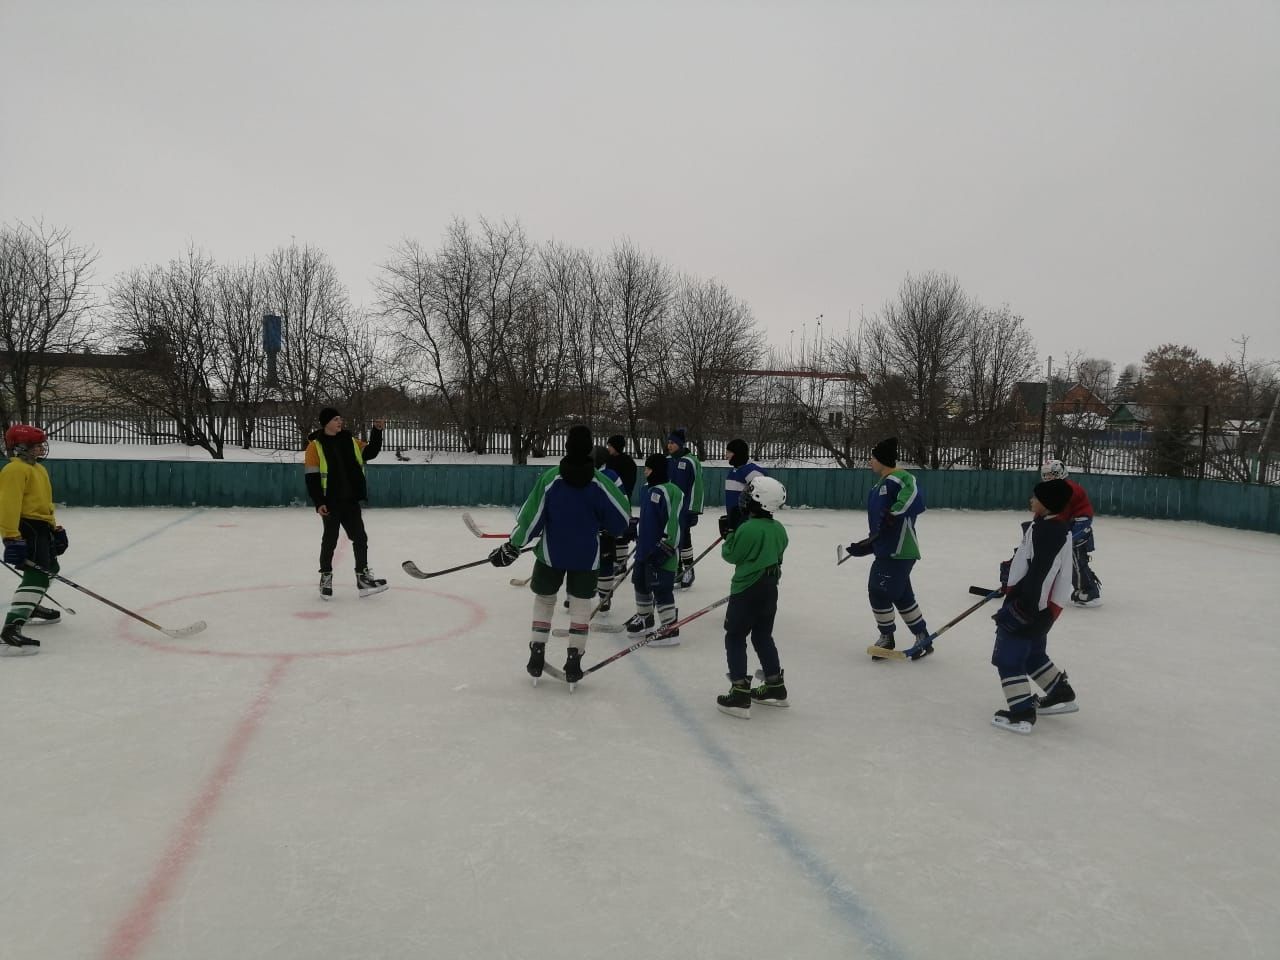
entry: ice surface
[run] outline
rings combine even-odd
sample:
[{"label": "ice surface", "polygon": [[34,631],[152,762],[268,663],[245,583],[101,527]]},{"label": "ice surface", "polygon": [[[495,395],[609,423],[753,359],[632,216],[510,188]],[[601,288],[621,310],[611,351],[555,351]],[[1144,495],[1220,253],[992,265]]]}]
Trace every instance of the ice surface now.
[{"label": "ice surface", "polygon": [[[475,540],[454,509],[368,510],[372,565],[392,589],[358,600],[348,544],[341,543],[331,604],[316,595],[319,520],[303,509],[65,509],[68,577],[170,628],[205,619],[207,632],[174,641],[58,583],[51,594],[80,612],[59,625],[27,630],[45,643],[40,656],[0,660],[0,811],[0,955],[9,960],[165,958],[791,958],[1236,958],[1280,956],[1280,749],[1277,722],[1280,537],[1191,524],[1100,518],[1095,566],[1105,583],[1105,607],[1064,612],[1049,646],[1079,692],[1080,713],[1042,719],[1030,737],[1009,736],[988,725],[1000,702],[987,609],[940,637],[935,655],[917,663],[872,663],[863,651],[875,633],[865,598],[866,559],[834,566],[833,544],[865,535],[861,513],[799,510],[782,514],[791,534],[776,632],[793,706],[734,720],[715,711],[715,696],[727,689],[719,611],[688,626],[680,647],[636,652],[591,675],[573,694],[551,679],[533,689],[525,673],[531,594],[507,584],[530,566],[479,567],[422,583],[398,569],[405,558],[431,570],[483,557],[496,541]],[[917,594],[934,627],[971,604],[968,585],[989,583],[1019,537],[1019,514],[931,511],[922,518]],[[729,571],[712,553],[678,603],[685,614],[726,592]],[[594,634],[587,666],[627,644],[624,636]],[[509,510],[474,508],[485,528],[509,528]],[[625,620],[634,604],[624,591],[610,616]],[[711,541],[714,526],[694,529],[697,550]],[[562,664],[564,640],[551,641],[548,661]]]}]

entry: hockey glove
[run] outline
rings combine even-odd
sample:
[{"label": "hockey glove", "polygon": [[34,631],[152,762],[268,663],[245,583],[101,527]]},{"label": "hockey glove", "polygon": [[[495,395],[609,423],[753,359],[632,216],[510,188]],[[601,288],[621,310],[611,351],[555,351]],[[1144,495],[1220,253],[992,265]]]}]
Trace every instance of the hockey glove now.
[{"label": "hockey glove", "polygon": [[731,520],[728,515],[724,515],[718,518],[718,525],[721,538],[727,538],[734,528]]},{"label": "hockey glove", "polygon": [[626,544],[634,542],[638,534],[638,525],[639,521],[638,517],[631,517],[624,533],[616,540],[620,544]]},{"label": "hockey glove", "polygon": [[700,517],[700,513],[695,513],[691,512],[688,516],[687,526],[691,528],[697,525]]},{"label": "hockey glove", "polygon": [[25,565],[28,554],[26,539],[17,538],[11,539],[5,538],[4,545],[3,562],[12,566],[20,568]]},{"label": "hockey glove", "polygon": [[68,550],[69,543],[67,533],[63,527],[59,526],[54,529],[52,537],[55,556],[60,556]]},{"label": "hockey glove", "polygon": [[489,554],[489,562],[496,567],[505,567],[511,565],[520,556],[520,550],[507,541],[496,548]]},{"label": "hockey glove", "polygon": [[1008,599],[992,618],[998,627],[1010,633],[1017,634],[1025,631],[1032,625],[1033,615],[1028,614],[1015,599]]},{"label": "hockey glove", "polygon": [[657,568],[662,566],[668,561],[676,555],[677,548],[665,540],[659,541],[654,551],[650,553],[645,562],[652,567]]},{"label": "hockey glove", "polygon": [[873,547],[871,538],[866,538],[862,540],[851,544],[846,548],[846,552],[851,556],[856,557],[864,557],[870,555],[873,551]]}]

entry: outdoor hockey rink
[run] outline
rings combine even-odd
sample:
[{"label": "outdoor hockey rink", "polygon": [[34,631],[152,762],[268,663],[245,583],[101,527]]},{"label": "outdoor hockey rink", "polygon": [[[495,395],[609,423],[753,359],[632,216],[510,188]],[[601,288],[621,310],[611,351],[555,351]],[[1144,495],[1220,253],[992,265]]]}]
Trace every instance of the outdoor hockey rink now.
[{"label": "outdoor hockey rink", "polygon": [[[1280,955],[1280,648],[1280,537],[1195,524],[1100,517],[1096,525],[1105,607],[1067,610],[1051,635],[1050,651],[1079,692],[1079,714],[1042,718],[1028,738],[996,730],[988,721],[1004,701],[992,666],[990,605],[944,635],[925,661],[873,663],[864,652],[876,634],[865,596],[867,559],[834,566],[834,545],[866,534],[862,512],[783,511],[790,534],[776,634],[792,706],[754,708],[747,722],[718,713],[714,698],[727,689],[720,610],[684,628],[681,647],[639,650],[588,676],[573,693],[549,676],[534,688],[525,672],[531,595],[507,582],[530,572],[530,557],[503,571],[486,565],[423,582],[400,571],[407,558],[429,571],[484,557],[499,541],[473,538],[456,509],[368,510],[372,568],[392,589],[359,600],[345,539],[338,549],[333,603],[315,591],[320,524],[310,509],[68,509],[58,512],[71,537],[64,575],[170,628],[207,619],[207,632],[174,641],[60,583],[51,595],[79,613],[28,633],[45,643],[40,656],[0,659],[0,811],[0,956],[7,960],[235,960],[791,958],[818,960],[949,958],[1272,958]],[[974,603],[969,584],[990,584],[1019,538],[1020,514],[934,510],[921,517],[917,593],[932,629]],[[715,551],[699,565],[696,585],[677,596],[682,616],[725,595],[730,573]],[[590,666],[627,644],[625,635],[594,633],[583,663]],[[508,530],[511,511],[481,507],[471,512],[487,530]],[[711,511],[693,534],[699,551],[717,534]],[[627,584],[610,616],[620,623],[635,606]],[[562,665],[565,640],[551,641],[547,662]]]}]

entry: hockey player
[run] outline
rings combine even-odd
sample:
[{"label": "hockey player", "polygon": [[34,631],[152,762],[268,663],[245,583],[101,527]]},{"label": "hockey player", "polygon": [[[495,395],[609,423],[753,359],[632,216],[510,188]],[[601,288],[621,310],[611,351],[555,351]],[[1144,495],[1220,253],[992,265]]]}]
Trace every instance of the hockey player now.
[{"label": "hockey player", "polygon": [[[605,528],[600,533],[600,563],[597,590],[599,613],[605,613],[610,610],[618,573],[625,564],[628,553],[627,545],[628,541],[627,530],[616,537]],[[606,447],[596,446],[593,452],[593,458],[597,471],[617,487],[627,505],[628,527],[631,518],[630,499],[620,476],[608,463],[609,455]]]},{"label": "hockey player", "polygon": [[6,430],[4,438],[10,460],[0,471],[0,531],[3,537],[5,563],[22,572],[22,579],[14,594],[0,634],[0,656],[19,656],[39,653],[39,641],[25,636],[21,630],[37,610],[51,582],[48,573],[57,573],[60,568],[57,558],[68,549],[67,532],[56,522],[50,478],[42,462],[48,454],[47,436],[43,428],[16,423]]},{"label": "hockey player", "polygon": [[868,580],[869,601],[880,634],[874,646],[890,650],[895,649],[895,608],[915,638],[911,655],[913,660],[933,652],[925,619],[916,601],[910,577],[914,564],[921,556],[915,528],[916,519],[925,509],[923,493],[910,473],[897,467],[897,439],[891,436],[873,446],[869,466],[878,479],[868,493],[867,508],[869,523],[869,537],[846,547],[847,553],[858,558],[875,553]]},{"label": "hockey player", "polygon": [[[734,529],[747,518],[740,506],[741,493],[755,476],[768,476],[765,470],[750,459],[748,446],[745,440],[736,437],[727,444],[727,459],[731,468],[725,479],[725,491],[724,495],[725,515],[730,530]],[[722,521],[721,530],[726,525]]]},{"label": "hockey player", "polygon": [[[629,503],[635,497],[638,472],[636,461],[626,452],[626,438],[621,435],[613,435],[608,438],[607,445],[608,458],[607,466],[618,475]],[[615,555],[615,569],[621,571],[626,565],[629,553],[629,547],[632,537],[625,536],[616,540]]]},{"label": "hockey player", "polygon": [[[787,531],[774,515],[786,501],[786,490],[778,480],[758,474],[747,483],[742,495],[743,518],[735,528],[727,517],[720,518],[720,530],[724,540],[721,550],[722,558],[735,566],[725,624],[725,648],[731,687],[727,694],[717,697],[717,709],[732,716],[749,718],[751,702],[781,707],[788,706],[784,677],[773,635],[783,557],[788,544]],[[764,675],[764,682],[755,688],[750,688],[746,647],[748,634]]]},{"label": "hockey player", "polygon": [[368,498],[364,464],[380,454],[384,420],[374,420],[368,443],[354,436],[344,428],[344,420],[336,408],[324,407],[318,414],[320,428],[310,435],[304,456],[304,468],[307,491],[323,524],[320,558],[319,594],[326,601],[333,598],[332,562],[340,528],[346,531],[354,555],[356,582],[360,598],[387,590],[387,581],[374,576],[367,563],[368,540],[359,503]]},{"label": "hockey player", "polygon": [[677,581],[681,588],[690,588],[695,580],[693,566],[694,556],[690,529],[697,524],[703,509],[704,495],[701,461],[688,449],[685,428],[677,428],[667,437],[668,463],[667,476],[680,489],[683,496],[680,518],[679,557]]},{"label": "hockey player", "polygon": [[591,431],[584,425],[574,425],[568,432],[565,455],[557,466],[542,472],[524,503],[509,538],[490,554],[490,562],[497,567],[509,566],[529,542],[538,537],[530,588],[534,595],[530,655],[526,670],[535,680],[543,674],[545,648],[560,586],[565,583],[570,605],[570,635],[564,672],[567,681],[576,682],[584,676],[580,660],[586,649],[591,602],[597,590],[601,529],[615,536],[625,533],[630,517],[630,505],[617,485],[594,468]]},{"label": "hockey player", "polygon": [[[1036,484],[1030,504],[1034,520],[1023,524],[1023,538],[1011,560],[1001,565],[1001,579],[1005,597],[1002,608],[993,616],[997,628],[991,663],[998,669],[1008,709],[998,710],[991,721],[998,728],[1020,734],[1031,734],[1038,713],[1048,715],[1077,712],[1076,695],[1063,671],[1047,655],[1047,635],[1070,594],[1071,538],[1066,512],[1072,493],[1065,479],[1052,479]],[[1032,683],[1044,691],[1044,698],[1036,698]]]},{"label": "hockey player", "polygon": [[1071,524],[1073,568],[1072,579],[1073,587],[1072,600],[1077,606],[1094,607],[1102,605],[1100,581],[1092,570],[1090,563],[1090,555],[1095,549],[1092,525],[1094,513],[1089,497],[1081,485],[1067,478],[1069,472],[1063,461],[1054,459],[1045,463],[1041,472],[1042,480],[1063,479],[1071,488],[1071,497],[1063,513],[1064,520]]},{"label": "hockey player", "polygon": [[[637,612],[626,622],[628,634],[636,635],[660,631],[677,620],[678,612],[675,604],[674,593],[683,494],[675,484],[668,481],[669,458],[657,452],[647,458],[644,465],[646,485],[641,495],[632,580],[635,590]],[[679,643],[679,629],[650,643],[654,646],[673,646]],[[655,631],[655,604],[658,616],[658,627]]]}]

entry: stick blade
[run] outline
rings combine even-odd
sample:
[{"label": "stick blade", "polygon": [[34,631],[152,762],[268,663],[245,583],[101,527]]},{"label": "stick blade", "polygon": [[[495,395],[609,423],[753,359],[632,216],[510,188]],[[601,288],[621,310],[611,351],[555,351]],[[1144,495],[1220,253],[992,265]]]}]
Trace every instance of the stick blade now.
[{"label": "stick blade", "polygon": [[430,574],[425,573],[411,560],[407,560],[402,563],[402,569],[411,576],[420,579],[430,579]]},{"label": "stick blade", "polygon": [[464,511],[462,514],[462,520],[469,530],[477,537],[484,537],[483,533],[470,513]]},{"label": "stick blade", "polygon": [[513,578],[509,580],[509,584],[514,587],[523,587],[529,584],[531,578]]},{"label": "stick blade", "polygon": [[968,588],[968,592],[972,595],[986,597],[995,594],[1001,594],[1001,588],[991,588],[972,585]]},{"label": "stick blade", "polygon": [[176,639],[184,639],[198,634],[207,629],[207,622],[200,620],[184,627],[171,629],[167,628],[162,628],[162,632],[171,638]]},{"label": "stick blade", "polygon": [[908,659],[905,651],[897,650],[891,650],[872,645],[867,648],[867,653],[874,658],[879,659],[883,659],[904,660]]}]

